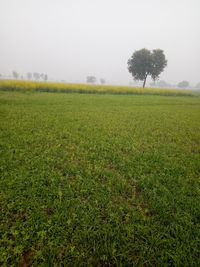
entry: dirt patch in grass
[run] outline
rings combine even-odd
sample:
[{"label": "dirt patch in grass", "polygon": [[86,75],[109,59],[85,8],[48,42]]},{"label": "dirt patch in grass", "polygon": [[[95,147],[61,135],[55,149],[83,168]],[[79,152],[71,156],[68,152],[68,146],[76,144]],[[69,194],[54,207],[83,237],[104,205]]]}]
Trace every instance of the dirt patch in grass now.
[{"label": "dirt patch in grass", "polygon": [[29,250],[23,252],[21,260],[19,266],[22,267],[27,267],[31,266],[31,265],[33,261],[33,251]]}]

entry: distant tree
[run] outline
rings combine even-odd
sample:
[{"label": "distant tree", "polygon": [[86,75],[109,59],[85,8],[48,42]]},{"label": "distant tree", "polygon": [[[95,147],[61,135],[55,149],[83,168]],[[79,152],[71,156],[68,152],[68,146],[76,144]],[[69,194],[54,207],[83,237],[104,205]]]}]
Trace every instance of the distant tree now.
[{"label": "distant tree", "polygon": [[92,83],[92,84],[96,82],[96,77],[94,76],[87,76],[86,81],[87,79],[87,83]]},{"label": "distant tree", "polygon": [[163,50],[159,49],[158,49],[151,51],[147,49],[144,48],[142,49],[134,52],[132,56],[128,61],[128,70],[132,75],[135,80],[139,80],[143,81],[143,89],[145,86],[147,78],[149,74],[154,81],[159,78],[160,73],[163,72],[164,69],[167,65],[167,61],[163,52]]},{"label": "distant tree", "polygon": [[33,75],[34,78],[37,82],[40,78],[40,74],[36,72],[34,72]]},{"label": "distant tree", "polygon": [[19,78],[19,74],[15,71],[13,71],[12,74],[14,78],[14,79],[18,79]]},{"label": "distant tree", "polygon": [[44,81],[47,81],[48,79],[48,75],[46,73],[44,76]]},{"label": "distant tree", "polygon": [[22,81],[24,78],[22,74],[20,78]]},{"label": "distant tree", "polygon": [[105,79],[101,78],[100,81],[100,82],[102,85],[106,83]]},{"label": "distant tree", "polygon": [[185,88],[189,87],[189,82],[187,81],[181,81],[183,82],[179,82],[178,85],[179,88]]},{"label": "distant tree", "polygon": [[166,88],[170,88],[171,86],[172,85],[163,80],[159,80],[161,81],[157,82],[156,86],[157,84],[157,87]]},{"label": "distant tree", "polygon": [[40,75],[40,78],[44,80],[44,74],[42,72]]},{"label": "distant tree", "polygon": [[32,79],[32,74],[33,73],[29,72],[27,74],[27,79],[30,80]]}]

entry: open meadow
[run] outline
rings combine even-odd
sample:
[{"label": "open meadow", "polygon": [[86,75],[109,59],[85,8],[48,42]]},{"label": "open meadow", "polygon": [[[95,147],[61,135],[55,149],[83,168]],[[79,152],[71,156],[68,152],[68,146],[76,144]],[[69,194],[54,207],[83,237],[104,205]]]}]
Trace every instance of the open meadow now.
[{"label": "open meadow", "polygon": [[200,266],[200,96],[170,96],[146,94],[142,95],[86,94],[34,92],[38,90],[21,91],[7,90],[0,91],[0,235],[1,242],[0,255],[0,266],[154,266]]}]

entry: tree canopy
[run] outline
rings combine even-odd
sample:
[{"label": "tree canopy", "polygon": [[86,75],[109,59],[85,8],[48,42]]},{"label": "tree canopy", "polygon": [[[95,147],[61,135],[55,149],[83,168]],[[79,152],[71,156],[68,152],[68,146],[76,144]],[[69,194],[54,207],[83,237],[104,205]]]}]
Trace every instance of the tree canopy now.
[{"label": "tree canopy", "polygon": [[143,81],[143,87],[145,87],[147,77],[149,74],[154,81],[159,78],[160,73],[163,72],[164,69],[167,65],[167,61],[163,52],[164,51],[160,49],[156,49],[151,51],[147,49],[143,48],[143,49],[135,51],[132,56],[128,61],[128,70],[132,75],[135,80],[139,80]]}]

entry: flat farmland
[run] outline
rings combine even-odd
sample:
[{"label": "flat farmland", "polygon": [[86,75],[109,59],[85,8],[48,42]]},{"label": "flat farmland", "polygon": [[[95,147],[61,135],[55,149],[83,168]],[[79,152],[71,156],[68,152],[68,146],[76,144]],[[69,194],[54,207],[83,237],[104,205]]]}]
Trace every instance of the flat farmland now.
[{"label": "flat farmland", "polygon": [[1,266],[200,266],[200,97],[194,96],[127,95],[55,93],[0,91],[0,203],[1,207],[0,220],[0,233],[1,237],[0,260]]}]

